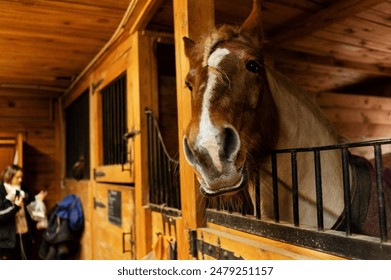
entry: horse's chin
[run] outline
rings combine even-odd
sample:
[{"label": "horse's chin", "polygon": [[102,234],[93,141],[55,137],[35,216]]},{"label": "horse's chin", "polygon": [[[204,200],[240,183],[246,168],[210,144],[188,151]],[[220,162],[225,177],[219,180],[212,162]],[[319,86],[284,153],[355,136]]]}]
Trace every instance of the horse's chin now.
[{"label": "horse's chin", "polygon": [[244,170],[241,177],[237,183],[228,186],[222,187],[216,190],[211,190],[211,189],[207,187],[206,183],[203,181],[200,182],[201,186],[200,187],[201,193],[205,196],[209,197],[224,196],[228,196],[233,195],[237,193],[246,187],[248,182],[248,177],[247,172],[248,171]]}]

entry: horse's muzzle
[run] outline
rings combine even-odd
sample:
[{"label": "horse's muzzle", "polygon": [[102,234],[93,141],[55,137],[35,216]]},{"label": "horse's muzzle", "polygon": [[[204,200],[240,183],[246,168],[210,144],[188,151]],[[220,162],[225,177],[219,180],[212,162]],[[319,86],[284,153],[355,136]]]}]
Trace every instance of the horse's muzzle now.
[{"label": "horse's muzzle", "polygon": [[248,182],[248,173],[246,168],[243,168],[242,175],[241,179],[235,184],[230,186],[219,188],[215,190],[211,190],[206,187],[205,186],[205,182],[199,182],[201,183],[200,190],[203,195],[207,197],[213,197],[225,195],[225,196],[229,195],[233,195],[235,194],[246,187]]}]

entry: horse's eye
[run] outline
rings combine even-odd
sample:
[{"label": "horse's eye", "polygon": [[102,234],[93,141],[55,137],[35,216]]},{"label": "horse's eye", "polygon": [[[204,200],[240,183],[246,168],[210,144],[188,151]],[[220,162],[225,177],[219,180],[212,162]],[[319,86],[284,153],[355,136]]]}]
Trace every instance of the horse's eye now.
[{"label": "horse's eye", "polygon": [[191,91],[193,90],[193,89],[192,85],[188,82],[185,82],[186,87]]},{"label": "horse's eye", "polygon": [[254,73],[258,73],[260,70],[260,66],[256,61],[252,60],[250,61],[246,64],[247,71],[248,70]]}]

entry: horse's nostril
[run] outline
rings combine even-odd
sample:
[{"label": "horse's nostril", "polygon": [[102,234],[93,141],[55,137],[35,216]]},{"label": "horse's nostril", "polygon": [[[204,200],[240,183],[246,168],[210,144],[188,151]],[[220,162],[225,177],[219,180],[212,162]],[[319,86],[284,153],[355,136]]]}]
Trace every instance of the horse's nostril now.
[{"label": "horse's nostril", "polygon": [[229,160],[234,160],[237,153],[239,149],[240,143],[240,141],[238,135],[235,130],[227,126],[224,130],[224,144],[223,148],[224,150],[224,154],[228,159]]},{"label": "horse's nostril", "polygon": [[194,166],[194,164],[195,160],[194,153],[190,147],[189,147],[187,138],[185,136],[183,142],[184,149],[184,153],[187,160],[190,164]]}]

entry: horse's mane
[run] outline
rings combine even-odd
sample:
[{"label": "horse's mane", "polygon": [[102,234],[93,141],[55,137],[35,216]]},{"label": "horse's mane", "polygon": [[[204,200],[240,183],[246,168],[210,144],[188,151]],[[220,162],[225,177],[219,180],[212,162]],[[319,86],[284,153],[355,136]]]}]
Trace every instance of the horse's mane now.
[{"label": "horse's mane", "polygon": [[[311,96],[286,77],[267,65],[265,67],[267,75],[268,84],[273,97],[278,107],[289,107],[292,111],[297,112],[294,117],[302,115],[298,110],[307,111],[306,117],[311,121],[317,122],[325,129],[332,139],[336,139],[336,142],[342,142],[342,138],[337,133],[334,127],[324,114]],[[291,129],[295,129],[299,134],[298,126],[290,126]],[[317,145],[322,144],[337,144],[335,143],[313,143]],[[295,120],[299,123],[305,120]]]}]

